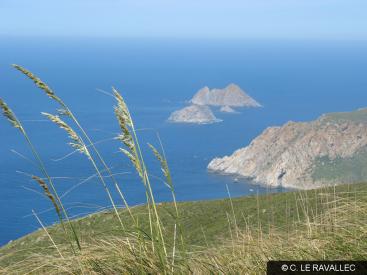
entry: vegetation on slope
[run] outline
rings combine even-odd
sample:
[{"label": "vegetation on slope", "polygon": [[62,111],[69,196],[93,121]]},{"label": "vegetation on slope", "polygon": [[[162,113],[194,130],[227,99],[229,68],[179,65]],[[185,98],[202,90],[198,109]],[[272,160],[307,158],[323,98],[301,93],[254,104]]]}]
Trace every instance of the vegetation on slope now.
[{"label": "vegetation on slope", "polygon": [[[178,207],[182,216],[181,223],[188,251],[187,255],[176,255],[176,262],[172,268],[178,273],[195,272],[199,273],[218,272],[225,274],[229,272],[244,272],[261,274],[265,272],[266,262],[271,259],[301,259],[305,260],[316,259],[367,259],[367,220],[365,214],[367,207],[367,184],[354,184],[314,190],[238,198],[212,201],[188,202],[179,203]],[[120,272],[140,273],[140,268],[149,273],[160,273],[159,261],[153,251],[149,250],[142,256],[136,247],[130,250],[127,240],[137,240],[129,234],[135,230],[126,210],[120,210],[123,221],[130,225],[126,232],[122,232],[113,212],[98,213],[73,222],[80,236],[83,249],[79,256],[73,256],[66,245],[65,236],[59,224],[47,230],[65,258],[60,257],[43,229],[9,244],[1,249],[0,265],[7,274],[16,274],[35,269],[34,274],[50,272],[55,274],[72,272],[78,275],[84,269],[89,274],[113,274]],[[167,239],[167,246],[172,256],[175,232],[175,221],[172,215],[174,208],[173,203],[165,203],[158,206],[159,212]],[[140,218],[142,230],[149,230],[147,209],[143,206],[132,208],[133,215]],[[145,264],[138,263],[139,257],[144,257]],[[82,267],[78,266],[77,259],[82,262]]]},{"label": "vegetation on slope", "polygon": [[367,108],[363,108],[356,111],[350,112],[342,112],[330,113],[322,116],[321,119],[323,122],[336,123],[342,123],[346,121],[352,121],[358,123],[366,123],[367,121]]},{"label": "vegetation on slope", "polygon": [[318,158],[315,162],[312,176],[314,180],[318,180],[320,181],[324,180],[330,182],[335,182],[335,184],[350,183],[357,183],[363,181],[367,178],[367,147],[351,157],[347,158],[343,158],[339,157],[332,159],[326,156]]}]

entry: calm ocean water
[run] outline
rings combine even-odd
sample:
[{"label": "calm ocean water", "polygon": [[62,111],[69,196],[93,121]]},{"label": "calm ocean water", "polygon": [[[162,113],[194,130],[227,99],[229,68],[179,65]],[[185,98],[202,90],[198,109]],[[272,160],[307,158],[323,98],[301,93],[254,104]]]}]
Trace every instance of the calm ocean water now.
[{"label": "calm ocean water", "polygon": [[[218,41],[144,40],[126,40],[28,39],[0,38],[0,97],[6,100],[23,122],[52,175],[70,213],[75,216],[87,214],[109,206],[107,198],[99,182],[94,178],[84,182],[93,172],[89,163],[81,154],[75,154],[64,160],[56,161],[70,152],[64,132],[42,119],[40,111],[52,112],[57,106],[33,86],[31,82],[10,67],[12,63],[21,64],[40,76],[71,106],[95,141],[99,141],[98,146],[118,178],[130,204],[144,203],[144,191],[123,155],[117,152],[119,144],[112,140],[118,129],[112,110],[113,100],[96,89],[110,91],[111,86],[118,88],[129,104],[141,136],[142,144],[149,142],[157,145],[156,132],[160,133],[171,168],[179,200],[197,200],[223,198],[228,197],[226,183],[232,196],[283,191],[278,189],[272,190],[245,182],[236,182],[231,178],[207,173],[206,166],[213,157],[228,154],[247,144],[269,126],[282,124],[290,120],[299,121],[311,120],[326,112],[351,110],[367,106],[367,42],[319,41],[308,42],[296,41],[233,41],[225,43]],[[1,118],[0,130],[0,246],[40,227],[30,213],[33,208],[47,225],[57,220],[50,204],[38,187],[25,173],[40,175],[39,171],[28,161],[11,151],[15,150],[26,157],[31,156],[20,134]],[[225,120],[221,123],[201,126],[169,124],[165,121],[172,111],[182,107],[198,89],[206,85],[210,87],[223,87],[232,82],[238,84],[265,107],[261,109],[249,109],[235,115],[218,113],[218,117]],[[159,201],[170,201],[170,194],[162,182],[155,178],[161,176],[157,163],[149,156],[147,162],[153,176],[156,196]]]}]

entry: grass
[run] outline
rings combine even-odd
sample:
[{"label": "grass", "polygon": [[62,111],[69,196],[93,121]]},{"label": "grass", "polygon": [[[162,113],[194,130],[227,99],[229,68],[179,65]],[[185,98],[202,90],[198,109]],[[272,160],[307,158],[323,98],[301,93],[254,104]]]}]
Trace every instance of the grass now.
[{"label": "grass", "polygon": [[[166,184],[172,194],[172,202],[158,204],[155,200],[153,183],[150,179],[132,117],[122,96],[113,88],[112,95],[116,100],[115,115],[121,131],[115,138],[121,142],[120,152],[131,161],[146,191],[146,205],[134,207],[127,205],[125,198],[104,159],[85,130],[63,100],[45,83],[26,69],[15,64],[15,68],[32,80],[50,98],[60,106],[56,115],[43,113],[70,137],[70,146],[84,155],[96,171],[112,206],[110,211],[97,213],[77,220],[70,220],[43,161],[14,112],[0,98],[0,106],[5,117],[24,135],[44,177],[32,176],[54,207],[61,223],[46,228],[34,211],[34,216],[40,224],[40,230],[0,248],[0,274],[264,274],[267,260],[276,259],[300,259],[304,260],[349,259],[367,259],[367,220],[365,215],[367,208],[367,184],[344,185],[313,190],[237,198],[229,198],[224,200],[177,203],[168,164],[159,137],[160,149],[148,144],[154,157],[159,161]],[[116,191],[125,205],[124,209],[118,209],[111,195]],[[101,171],[107,171],[108,177],[103,177]]]},{"label": "grass", "polygon": [[[211,201],[183,202],[177,204],[182,217],[181,223],[189,253],[187,266],[179,262],[176,268],[187,271],[190,267],[200,272],[226,268],[228,262],[234,261],[233,271],[254,268],[260,275],[264,270],[266,261],[270,259],[367,259],[367,226],[365,213],[367,209],[367,184],[362,183],[313,190],[228,199]],[[99,247],[99,252],[109,265],[109,270],[118,270],[125,260],[112,254],[128,255],[125,238],[135,229],[131,226],[125,233],[121,231],[112,211],[92,215],[72,222],[81,237],[82,246],[93,250]],[[25,269],[29,269],[29,261],[52,255],[53,260],[60,258],[45,231],[41,229],[36,232],[7,245],[0,250],[0,266],[10,274],[12,269],[23,268],[22,262],[27,264]],[[174,203],[164,203],[157,206],[167,240],[167,250],[172,250],[175,218],[172,214],[175,210]],[[61,251],[65,254],[65,236],[59,224],[48,228],[48,232]],[[134,216],[139,217],[140,225],[143,230],[149,230],[148,214],[145,206],[139,206],[131,209]],[[121,218],[129,224],[130,214],[125,210],[120,210]],[[206,265],[209,258],[218,258],[218,267]],[[252,261],[256,256],[263,260],[256,266]],[[60,272],[60,268],[55,266],[55,273]],[[125,246],[115,247],[119,242]],[[152,268],[153,272],[159,273],[156,268]],[[246,251],[246,256],[238,256]],[[116,256],[114,260],[108,258]],[[114,252],[109,251],[113,248]]]},{"label": "grass", "polygon": [[342,112],[330,113],[322,116],[322,122],[338,123],[342,123],[346,121],[352,121],[358,123],[366,123],[367,121],[367,110],[365,107],[364,109],[360,109],[352,112]]},{"label": "grass", "polygon": [[329,157],[322,157],[315,160],[313,172],[312,176],[314,180],[325,180],[330,182],[341,183],[349,183],[367,181],[367,165],[365,165],[367,162],[367,149],[365,148],[354,155],[348,158],[344,158],[338,157],[334,159],[330,159]]},{"label": "grass", "polygon": [[[367,181],[367,147],[365,146],[351,157],[341,158],[343,157],[338,157],[331,159],[327,156],[316,158],[313,164],[312,177],[315,181],[325,182],[333,182],[336,184],[350,183],[365,182]],[[322,116],[320,120],[323,123],[342,124],[348,122],[367,124],[367,109],[363,108],[352,112],[345,112],[329,113]]]}]

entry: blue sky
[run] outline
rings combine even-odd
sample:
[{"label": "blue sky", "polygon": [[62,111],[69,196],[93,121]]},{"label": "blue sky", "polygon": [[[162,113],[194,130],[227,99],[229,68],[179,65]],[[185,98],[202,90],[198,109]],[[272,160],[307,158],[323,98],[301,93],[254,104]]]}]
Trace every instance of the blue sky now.
[{"label": "blue sky", "polygon": [[367,39],[367,0],[210,0],[98,0],[0,0],[0,35],[27,36],[75,36],[98,37],[163,37],[186,38],[269,38],[292,39]]}]

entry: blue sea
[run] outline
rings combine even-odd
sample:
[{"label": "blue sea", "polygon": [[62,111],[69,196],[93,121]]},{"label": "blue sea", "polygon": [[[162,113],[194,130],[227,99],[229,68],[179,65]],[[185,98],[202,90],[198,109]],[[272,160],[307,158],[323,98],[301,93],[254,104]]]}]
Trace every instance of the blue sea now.
[{"label": "blue sea", "polygon": [[[158,145],[157,131],[162,139],[172,173],[178,201],[228,198],[227,184],[232,197],[259,193],[288,191],[258,186],[244,180],[208,173],[205,167],[213,157],[231,154],[235,150],[246,145],[267,127],[282,124],[290,120],[305,121],[314,119],[326,112],[348,111],[367,106],[367,41],[243,41],[151,39],[129,39],[20,38],[0,37],[0,95],[16,113],[24,125],[44,161],[68,210],[74,218],[110,207],[107,197],[98,179],[92,176],[94,172],[88,160],[80,153],[64,158],[71,151],[66,134],[41,116],[40,111],[53,112],[59,107],[48,98],[27,79],[11,67],[12,63],[19,64],[31,70],[48,83],[77,115],[117,177],[129,203],[135,205],[144,203],[145,197],[142,186],[125,157],[118,150],[120,144],[113,139],[119,131],[113,112],[114,99],[107,95],[113,85],[121,92],[129,105],[144,149],[157,201],[171,201],[170,192],[160,179],[162,177],[158,164],[147,149],[146,142]],[[38,185],[30,179],[29,174],[43,175],[34,165],[32,156],[22,136],[4,119],[0,119],[0,246],[40,227],[31,211],[35,211],[45,224],[51,224],[57,220],[51,204],[43,195]],[[204,86],[220,88],[235,82],[265,107],[257,109],[242,109],[240,114],[221,114],[216,110],[217,115],[224,122],[208,125],[191,125],[171,124],[166,121],[171,112],[183,107],[196,91]]]}]

